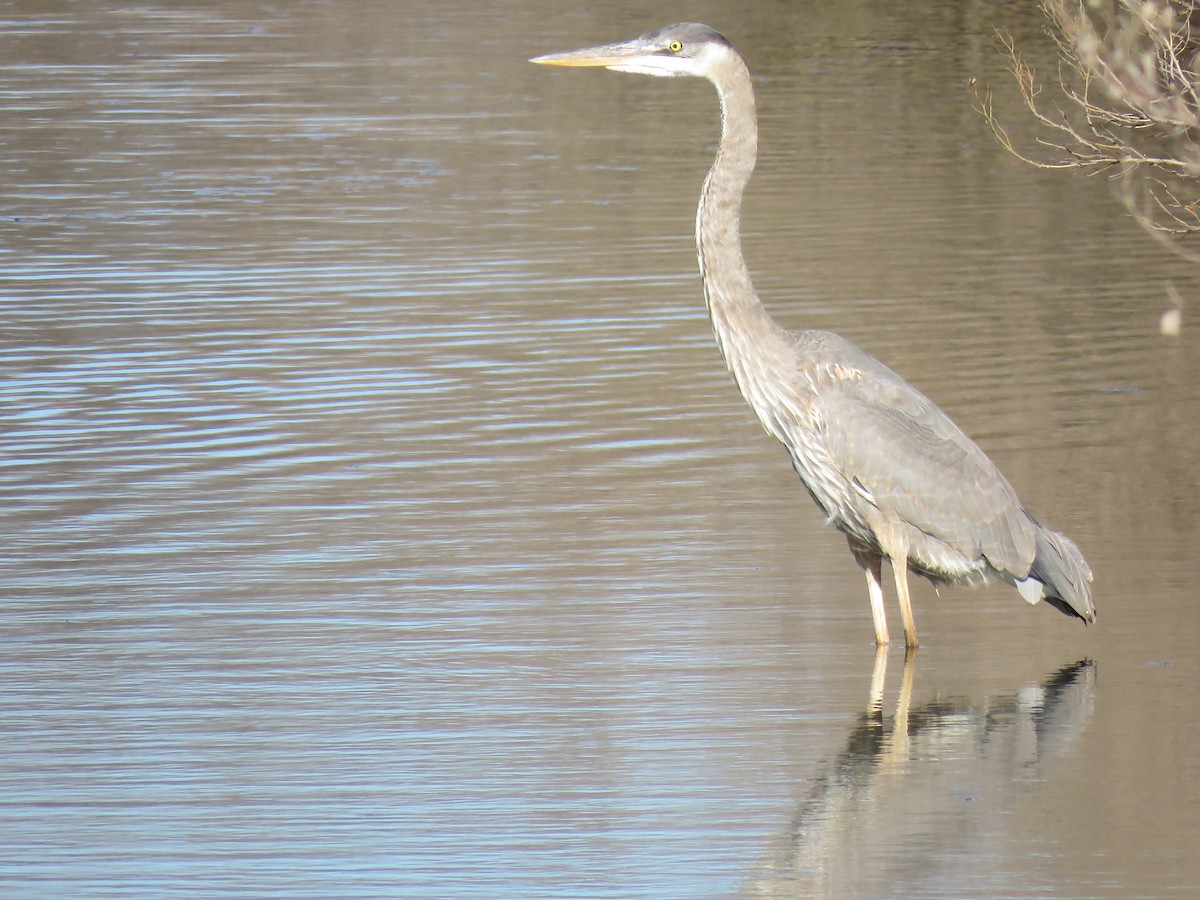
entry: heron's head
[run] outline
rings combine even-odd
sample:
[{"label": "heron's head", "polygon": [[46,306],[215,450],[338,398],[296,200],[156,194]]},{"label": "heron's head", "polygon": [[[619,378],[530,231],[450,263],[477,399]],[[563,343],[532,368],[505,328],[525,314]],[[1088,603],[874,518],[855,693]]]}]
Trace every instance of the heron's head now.
[{"label": "heron's head", "polygon": [[709,77],[719,60],[734,51],[726,38],[707,26],[696,23],[681,23],[664,27],[628,41],[596,46],[568,52],[535,57],[529,61],[539,64],[579,67],[603,67],[617,71],[662,76],[688,76]]}]

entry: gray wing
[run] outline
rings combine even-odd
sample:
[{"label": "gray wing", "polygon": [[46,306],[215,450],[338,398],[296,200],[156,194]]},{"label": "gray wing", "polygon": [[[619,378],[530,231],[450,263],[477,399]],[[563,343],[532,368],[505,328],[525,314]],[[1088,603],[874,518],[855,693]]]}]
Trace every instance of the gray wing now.
[{"label": "gray wing", "polygon": [[831,462],[850,484],[857,482],[860,497],[864,492],[880,511],[950,545],[970,559],[986,558],[992,568],[1025,578],[1035,557],[1035,525],[1010,484],[983,452],[937,406],[899,376],[857,347],[848,345],[863,358],[843,357],[849,364],[819,390],[815,410]]}]

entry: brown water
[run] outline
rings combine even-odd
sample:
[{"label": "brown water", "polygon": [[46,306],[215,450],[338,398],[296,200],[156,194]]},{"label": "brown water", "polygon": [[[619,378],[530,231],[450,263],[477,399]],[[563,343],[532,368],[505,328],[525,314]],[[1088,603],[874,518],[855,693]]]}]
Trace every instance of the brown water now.
[{"label": "brown water", "polygon": [[[1198,347],[1190,320],[1177,341],[1155,333],[1171,287],[1194,298],[1200,270],[1168,255],[1123,217],[1103,182],[1028,171],[1004,156],[970,106],[969,75],[1007,87],[992,28],[1037,40],[1039,16],[982,3],[695,4],[651,19],[638,4],[216,3],[10,3],[0,24],[0,299],[3,303],[0,607],[0,895],[7,897],[584,897],[1184,895],[1200,890],[1196,591],[1191,556],[1200,523]],[[715,99],[704,83],[536,68],[527,56],[630,36],[680,15],[709,21],[742,46],[758,74],[763,155],[745,210],[746,250],[763,296],[785,324],[836,328],[908,376],[982,443],[1042,519],[1074,536],[1093,564],[1100,622],[1089,630],[1002,587],[914,593],[924,646],[907,668],[898,649],[877,664],[861,575],[723,373],[703,313],[690,231],[696,195],[717,134]]]}]

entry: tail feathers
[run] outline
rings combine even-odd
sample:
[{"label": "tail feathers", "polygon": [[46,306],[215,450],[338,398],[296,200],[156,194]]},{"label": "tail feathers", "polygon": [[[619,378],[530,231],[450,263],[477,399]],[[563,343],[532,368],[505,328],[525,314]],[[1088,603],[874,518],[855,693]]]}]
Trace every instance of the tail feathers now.
[{"label": "tail feathers", "polygon": [[1038,526],[1035,539],[1035,558],[1028,577],[1016,584],[1021,594],[1030,604],[1043,600],[1067,615],[1079,618],[1089,625],[1095,621],[1096,613],[1091,590],[1092,572],[1075,543],[1063,535]]}]

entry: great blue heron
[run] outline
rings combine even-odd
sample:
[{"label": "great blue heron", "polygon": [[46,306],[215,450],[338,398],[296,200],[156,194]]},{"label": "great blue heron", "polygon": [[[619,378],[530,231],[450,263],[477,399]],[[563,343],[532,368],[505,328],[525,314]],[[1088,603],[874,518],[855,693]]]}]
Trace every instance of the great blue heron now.
[{"label": "great blue heron", "polygon": [[933,402],[864,350],[835,334],[817,330],[785,331],[770,317],[757,296],[741,251],[739,216],[743,193],[756,163],[757,125],[752,81],[743,58],[722,35],[701,24],[683,22],[626,41],[533,58],[536,64],[597,67],[658,76],[698,76],[713,82],[721,101],[722,131],[719,147],[701,192],[696,221],[696,238],[705,299],[719,349],[738,386],[766,430],[786,446],[798,475],[829,521],[846,534],[853,556],[865,572],[877,645],[889,643],[881,582],[882,559],[890,559],[908,648],[918,644],[907,579],[909,569],[939,583],[971,583],[997,577],[1014,585],[1029,604],[1043,601],[1090,624],[1095,618],[1089,566],[1072,540],[1037,523],[997,467]]}]

